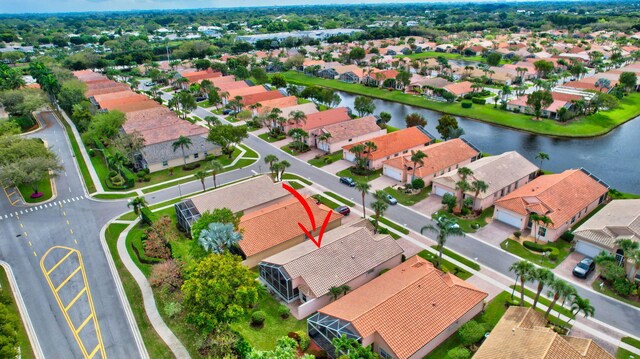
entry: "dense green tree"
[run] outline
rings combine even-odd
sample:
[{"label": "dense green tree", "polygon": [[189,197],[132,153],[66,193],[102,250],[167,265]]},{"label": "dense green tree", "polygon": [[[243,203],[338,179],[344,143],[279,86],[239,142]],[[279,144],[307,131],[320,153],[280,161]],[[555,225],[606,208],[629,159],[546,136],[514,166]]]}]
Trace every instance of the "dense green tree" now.
[{"label": "dense green tree", "polygon": [[428,225],[421,228],[421,235],[426,231],[435,233],[437,235],[436,240],[438,244],[439,256],[436,265],[437,268],[440,268],[442,260],[442,255],[447,239],[451,236],[455,235],[459,236],[464,234],[460,227],[456,225],[456,221],[454,219],[443,216],[435,220],[435,225]]},{"label": "dense green tree", "polygon": [[333,339],[332,344],[334,347],[336,352],[341,354],[340,358],[353,359],[377,359],[379,358],[378,354],[372,351],[371,347],[364,347],[356,339],[350,338],[343,334],[341,337],[335,338]]},{"label": "dense green tree", "polygon": [[551,92],[546,90],[538,90],[540,91],[535,91],[529,94],[527,98],[526,104],[531,107],[534,111],[537,120],[541,117],[542,109],[546,108],[552,104],[553,100]]},{"label": "dense green tree", "polygon": [[246,126],[219,125],[211,128],[208,136],[208,140],[213,143],[221,146],[223,153],[228,155],[230,159],[236,146],[243,139],[248,137],[247,129]]},{"label": "dense green tree", "polygon": [[269,78],[264,68],[260,67],[253,67],[250,73],[253,78],[258,82],[256,83],[263,84],[269,82]]},{"label": "dense green tree", "polygon": [[20,323],[18,316],[12,312],[9,305],[10,300],[6,294],[0,291],[0,323],[3,323],[0,326],[0,358],[7,358],[7,359],[20,357],[18,352],[19,344],[18,332]]},{"label": "dense green tree", "polygon": [[125,114],[117,110],[113,110],[103,113],[99,113],[95,115],[91,121],[87,130],[82,136],[83,141],[86,143],[93,143],[94,138],[100,140],[104,140],[113,139],[119,132],[120,127],[124,124],[125,118]]},{"label": "dense green tree", "polygon": [[283,75],[281,74],[274,74],[271,78],[271,83],[274,87],[279,88],[284,88],[287,86],[287,82]]},{"label": "dense green tree", "polygon": [[491,52],[493,53],[488,54],[486,58],[486,61],[489,66],[497,66],[499,65],[501,60],[502,60],[502,56],[500,53],[496,52]]},{"label": "dense green tree", "polygon": [[624,87],[626,91],[632,91],[637,85],[637,76],[635,73],[631,72],[623,72],[619,77],[619,81],[622,86],[624,86]]},{"label": "dense green tree", "polygon": [[358,96],[354,101],[353,106],[357,113],[358,111],[358,116],[363,117],[371,114],[376,110],[376,106],[373,102],[373,100],[371,97],[363,96]]},{"label": "dense green tree", "polygon": [[206,211],[202,213],[198,220],[193,223],[191,227],[191,234],[193,238],[199,238],[200,233],[203,229],[207,228],[209,224],[214,223],[232,224],[237,232],[239,228],[240,219],[242,215],[241,213],[235,214],[228,208],[217,208],[212,211]]},{"label": "dense green tree", "polygon": [[22,88],[24,89],[11,90],[0,92],[0,103],[11,116],[23,117],[27,117],[31,118],[31,113],[36,110],[44,106],[47,102],[41,91],[37,89],[27,88]]},{"label": "dense green tree", "polygon": [[446,114],[439,118],[438,123],[436,129],[444,140],[447,140],[451,138],[451,134],[452,130],[458,129],[458,123],[456,118],[448,114]]},{"label": "dense green tree", "polygon": [[63,83],[59,94],[58,95],[58,100],[61,108],[69,114],[73,113],[72,112],[73,106],[82,102],[86,100],[84,94],[86,90],[86,85],[78,80],[71,80]]},{"label": "dense green tree", "polygon": [[405,117],[405,122],[407,127],[423,126],[423,127],[427,125],[427,121],[424,116],[418,113],[411,113]]}]

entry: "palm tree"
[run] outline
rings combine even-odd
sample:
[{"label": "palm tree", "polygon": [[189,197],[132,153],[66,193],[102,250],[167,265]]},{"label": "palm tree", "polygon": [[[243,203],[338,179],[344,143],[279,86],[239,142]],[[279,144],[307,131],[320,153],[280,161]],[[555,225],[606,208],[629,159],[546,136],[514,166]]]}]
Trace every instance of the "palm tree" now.
[{"label": "palm tree", "polygon": [[339,287],[340,291],[341,289],[342,295],[346,295],[351,289],[352,288],[348,285],[344,284]]},{"label": "palm tree", "polygon": [[209,165],[211,171],[214,184],[214,188],[217,188],[216,175],[224,170],[224,166],[219,161],[214,159],[215,160],[211,160]]},{"label": "palm tree", "polygon": [[269,168],[272,173],[274,172],[273,165],[279,161],[278,157],[272,154],[271,154],[264,156],[264,162],[269,165]]},{"label": "palm tree", "polygon": [[207,174],[205,170],[200,170],[195,173],[194,176],[196,179],[200,180],[204,191],[206,190],[205,183],[205,181]]},{"label": "palm tree", "polygon": [[302,111],[296,110],[298,111],[293,111],[289,113],[289,122],[295,125],[299,125],[301,123],[306,123],[307,118],[306,114]]},{"label": "palm tree", "polygon": [[356,181],[355,189],[359,191],[360,192],[362,196],[362,200],[363,218],[366,218],[365,195],[367,194],[371,187],[371,185],[367,182],[358,181],[357,183]]},{"label": "palm tree", "polygon": [[540,161],[540,165],[539,165],[541,172],[542,170],[542,165],[543,161],[551,159],[547,153],[543,152],[539,152],[534,158]]},{"label": "palm tree", "polygon": [[455,188],[456,190],[460,191],[460,200],[459,198],[460,204],[460,208],[462,208],[465,191],[466,192],[472,189],[469,183],[465,180],[461,180],[457,182],[456,181]]},{"label": "palm tree", "polygon": [[329,293],[331,294],[332,298],[334,301],[337,300],[338,296],[342,293],[342,289],[339,287],[333,286],[329,288]]},{"label": "palm tree", "polygon": [[467,167],[462,167],[457,170],[457,173],[460,177],[462,181],[466,181],[468,176],[473,175],[473,171]]},{"label": "palm tree", "polygon": [[379,219],[384,213],[388,208],[388,203],[382,198],[385,194],[383,191],[379,190],[374,195],[376,199],[371,205],[371,206],[375,213],[375,224],[374,222],[375,231],[377,232],[379,224]]},{"label": "palm tree", "polygon": [[291,165],[287,160],[283,160],[279,162],[278,161],[279,173],[279,177],[281,181],[282,179],[286,169],[290,167]]},{"label": "palm tree", "polygon": [[[525,282],[530,281],[532,273],[535,269],[535,266],[530,262],[525,260],[521,260],[514,263],[509,267],[509,271],[516,273],[516,283],[520,279],[521,286],[520,289],[521,300],[520,305],[524,307],[524,288]],[[516,284],[514,285],[511,297],[512,299],[515,290]]]},{"label": "palm tree", "polygon": [[327,132],[326,132],[317,137],[317,141],[321,143],[328,143],[328,140],[332,137],[331,133]]},{"label": "palm tree", "polygon": [[590,303],[589,299],[583,298],[576,294],[573,297],[571,303],[571,312],[573,316],[571,319],[575,319],[577,315],[581,312],[583,313],[585,318],[595,315],[595,309]]},{"label": "palm tree", "polygon": [[[640,254],[640,243],[637,242],[630,239],[618,239],[615,243],[623,252],[623,259],[627,260],[637,258]],[[640,264],[636,259],[635,264],[635,273],[640,269]],[[629,277],[633,278],[636,276],[632,275]],[[634,272],[630,274],[635,274]]]},{"label": "palm tree", "polygon": [[186,166],[187,162],[186,164],[185,148],[189,149],[192,144],[192,142],[190,138],[181,135],[177,140],[172,143],[172,147],[174,152],[179,148],[183,151],[182,152],[184,164]]},{"label": "palm tree", "polygon": [[532,307],[535,309],[541,293],[545,286],[550,284],[554,282],[555,277],[553,273],[549,269],[538,267],[533,271],[532,275],[532,279],[538,281],[537,291],[534,300]]},{"label": "palm tree", "polygon": [[474,197],[474,204],[477,199],[480,193],[486,193],[489,187],[487,183],[481,180],[476,180],[471,183],[471,189],[475,192]]},{"label": "palm tree", "polygon": [[439,217],[435,222],[436,225],[428,225],[421,228],[421,235],[426,231],[436,232],[437,236],[437,240],[439,252],[439,255],[436,267],[440,268],[442,257],[444,247],[449,236],[454,235],[462,235],[464,234],[462,230],[459,226],[456,226],[456,222],[454,219],[446,217]]},{"label": "palm tree", "polygon": [[559,278],[555,278],[552,282],[548,284],[551,289],[547,295],[554,297],[551,303],[548,307],[545,313],[545,318],[548,319],[551,311],[559,299],[563,297],[563,299],[572,294],[575,289],[568,282],[564,280]]},{"label": "palm tree", "polygon": [[365,166],[362,160],[362,155],[365,150],[364,145],[360,144],[355,145],[349,149],[349,152],[353,153],[355,156],[355,164],[357,168],[364,168]]},{"label": "palm tree", "polygon": [[148,204],[144,197],[138,196],[137,196],[127,203],[127,207],[132,208],[136,216],[140,216],[140,212],[142,208],[147,208]]},{"label": "palm tree", "polygon": [[412,183],[415,178],[415,174],[418,166],[419,164],[421,167],[425,164],[424,163],[423,159],[428,157],[429,156],[422,151],[420,150],[414,152],[412,149],[410,160],[413,162]]},{"label": "palm tree", "polygon": [[370,157],[372,153],[378,149],[376,143],[372,141],[368,141],[364,143],[364,152],[366,153],[367,163],[367,167],[370,166]]}]

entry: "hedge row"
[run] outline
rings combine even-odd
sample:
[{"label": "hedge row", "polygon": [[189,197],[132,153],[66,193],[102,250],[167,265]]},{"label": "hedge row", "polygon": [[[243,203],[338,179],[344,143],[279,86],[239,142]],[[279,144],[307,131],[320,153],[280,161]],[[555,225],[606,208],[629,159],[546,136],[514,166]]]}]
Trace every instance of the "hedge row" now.
[{"label": "hedge row", "polygon": [[482,98],[473,97],[471,100],[472,102],[476,104],[480,104],[482,105],[486,104],[486,99]]},{"label": "hedge row", "polygon": [[530,241],[525,241],[523,244],[525,248],[526,248],[533,251],[542,253],[545,252],[549,252],[549,259],[553,261],[557,260],[559,255],[559,251],[556,247],[544,245]]}]

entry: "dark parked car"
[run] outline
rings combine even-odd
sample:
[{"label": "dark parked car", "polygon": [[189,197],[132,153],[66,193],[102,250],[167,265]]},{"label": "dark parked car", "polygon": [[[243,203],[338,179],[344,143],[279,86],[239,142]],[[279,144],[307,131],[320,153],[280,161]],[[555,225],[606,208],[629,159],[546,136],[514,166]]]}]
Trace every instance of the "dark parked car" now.
[{"label": "dark parked car", "polygon": [[340,206],[334,209],[337,213],[343,214],[341,215],[348,216],[350,213],[350,208],[347,206]]},{"label": "dark parked car", "polygon": [[595,263],[592,258],[588,257],[584,257],[576,266],[573,270],[573,275],[580,278],[586,278],[595,268]]},{"label": "dark parked car", "polygon": [[203,96],[199,96],[201,97],[197,97],[194,99],[198,102],[205,101],[207,98]]},{"label": "dark parked car", "polygon": [[341,177],[339,182],[347,185],[351,187],[355,187],[356,183],[352,178],[348,177]]}]

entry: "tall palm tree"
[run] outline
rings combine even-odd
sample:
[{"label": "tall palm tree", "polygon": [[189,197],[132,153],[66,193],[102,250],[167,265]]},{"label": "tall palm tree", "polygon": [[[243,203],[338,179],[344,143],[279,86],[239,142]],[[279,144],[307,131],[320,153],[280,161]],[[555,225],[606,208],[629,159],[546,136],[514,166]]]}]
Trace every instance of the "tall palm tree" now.
[{"label": "tall palm tree", "polygon": [[349,149],[349,152],[353,153],[355,157],[355,161],[354,161],[357,168],[364,168],[365,166],[362,159],[363,152],[365,151],[364,145],[360,144],[355,145]]},{"label": "tall palm tree", "polygon": [[334,301],[339,297],[342,292],[342,289],[339,287],[333,286],[329,288],[329,293]]},{"label": "tall palm tree", "polygon": [[471,188],[470,184],[465,180],[461,180],[457,182],[456,181],[455,188],[456,190],[460,191],[459,208],[462,208],[464,197],[465,192],[469,191]]},{"label": "tall palm tree", "polygon": [[177,140],[172,143],[172,147],[174,152],[179,148],[181,149],[183,157],[184,165],[187,165],[185,153],[185,148],[189,149],[192,144],[192,142],[190,138],[181,135]]},{"label": "tall palm tree", "polygon": [[415,178],[415,174],[419,164],[422,168],[423,165],[424,167],[424,158],[426,158],[429,156],[420,150],[417,151],[412,151],[411,154],[410,160],[411,160],[413,164],[412,179],[412,183]]},{"label": "tall palm tree", "polygon": [[477,199],[480,193],[486,193],[489,187],[487,183],[481,180],[474,180],[471,184],[471,189],[475,192],[474,197],[474,204]]},{"label": "tall palm tree", "polygon": [[269,165],[269,168],[272,173],[274,172],[273,165],[279,161],[278,157],[272,154],[271,154],[264,156],[264,162]]},{"label": "tall palm tree", "polygon": [[212,174],[212,178],[214,183],[214,188],[217,188],[216,175],[224,170],[224,166],[217,160],[214,159],[210,161],[209,166]]},{"label": "tall palm tree", "polygon": [[468,176],[473,175],[473,171],[467,167],[462,167],[457,170],[457,174],[460,176],[461,180],[466,181],[468,177]]},{"label": "tall palm tree", "polygon": [[370,190],[371,186],[368,182],[358,181],[357,183],[356,181],[355,189],[361,193],[362,198],[362,202],[363,218],[366,218],[366,216],[365,197],[369,190]]},{"label": "tall palm tree", "polygon": [[291,165],[287,160],[283,160],[279,162],[278,161],[279,173],[279,177],[281,181],[282,179],[286,169],[290,167]]},{"label": "tall palm tree", "polygon": [[540,165],[539,166],[539,167],[542,172],[542,165],[543,161],[548,160],[550,160],[550,156],[547,153],[543,152],[539,152],[535,157],[535,159],[539,160]]},{"label": "tall palm tree", "polygon": [[571,303],[571,312],[573,316],[571,319],[575,319],[577,315],[581,312],[583,313],[585,318],[595,315],[595,309],[590,303],[589,299],[583,298],[576,294],[573,297]]},{"label": "tall palm tree", "polygon": [[144,197],[138,196],[137,196],[127,203],[127,207],[132,208],[137,217],[138,216],[140,215],[140,209],[145,208],[149,205],[148,204]]},{"label": "tall palm tree", "polygon": [[456,235],[462,235],[464,234],[462,230],[459,226],[456,226],[456,222],[454,219],[446,217],[440,217],[435,221],[435,225],[429,225],[422,227],[420,231],[422,235],[425,231],[430,231],[437,234],[437,241],[438,245],[439,253],[438,259],[436,267],[440,268],[442,257],[444,247],[449,236]]},{"label": "tall palm tree", "polygon": [[383,191],[379,190],[375,192],[374,196],[376,199],[371,205],[371,206],[375,213],[375,224],[374,222],[375,231],[377,232],[379,225],[379,218],[383,216],[384,212],[388,209],[388,203],[383,199],[386,194]]},{"label": "tall palm tree", "polygon": [[368,141],[364,143],[364,152],[366,152],[367,163],[367,167],[371,165],[370,160],[370,159],[372,152],[376,151],[378,148],[375,142],[371,141]]},{"label": "tall palm tree", "polygon": [[289,122],[295,125],[299,125],[302,123],[306,123],[307,118],[306,114],[302,111],[296,110],[298,111],[293,111],[289,113]]},{"label": "tall palm tree", "polygon": [[[332,137],[331,133],[327,132],[326,132],[317,137],[317,140],[318,142],[327,144],[329,139]],[[327,152],[329,152],[328,150]]]},{"label": "tall palm tree", "polygon": [[634,263],[634,270],[629,276],[630,278],[634,278],[636,273],[640,270],[640,244],[637,242],[630,239],[620,239],[615,242],[618,247],[623,251],[624,260]]},{"label": "tall palm tree", "polygon": [[532,273],[532,279],[538,281],[537,291],[534,300],[532,307],[535,309],[541,293],[545,286],[553,283],[555,278],[554,274],[550,270],[546,268],[538,267]]},{"label": "tall palm tree", "polygon": [[563,299],[572,294],[575,289],[568,282],[564,280],[559,278],[555,278],[552,282],[548,284],[551,289],[547,295],[552,296],[553,299],[551,303],[548,307],[545,313],[545,318],[548,319],[551,311],[559,299],[563,297]]},{"label": "tall palm tree", "polygon": [[[520,292],[521,300],[520,305],[524,307],[524,288],[525,282],[530,281],[532,273],[535,269],[535,266],[530,262],[526,260],[521,260],[514,263],[509,267],[509,271],[516,273],[516,284],[519,278],[521,284],[520,288]],[[516,285],[514,284],[511,297],[512,299],[515,289]]]},{"label": "tall palm tree", "polygon": [[206,190],[205,183],[205,181],[207,174],[205,170],[200,170],[195,173],[194,176],[196,179],[200,180],[204,191]]}]

